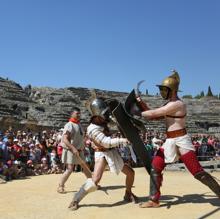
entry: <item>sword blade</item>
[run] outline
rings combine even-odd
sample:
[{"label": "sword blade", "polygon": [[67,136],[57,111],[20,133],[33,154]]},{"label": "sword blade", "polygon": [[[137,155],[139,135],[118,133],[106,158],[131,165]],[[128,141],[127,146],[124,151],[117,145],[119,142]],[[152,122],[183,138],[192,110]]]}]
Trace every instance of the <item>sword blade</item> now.
[{"label": "sword blade", "polygon": [[140,85],[144,82],[146,81],[144,80],[142,80],[138,82],[136,88],[136,92],[137,96],[140,96],[141,92],[140,91]]}]

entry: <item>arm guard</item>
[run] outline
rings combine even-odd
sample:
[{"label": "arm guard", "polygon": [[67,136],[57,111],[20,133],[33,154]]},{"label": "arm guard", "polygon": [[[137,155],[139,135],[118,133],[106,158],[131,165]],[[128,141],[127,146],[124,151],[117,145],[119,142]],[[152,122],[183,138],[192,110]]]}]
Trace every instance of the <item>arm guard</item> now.
[{"label": "arm guard", "polygon": [[150,110],[150,109],[144,101],[139,97],[135,100],[137,100],[137,103],[138,107],[142,110],[140,111],[145,111]]},{"label": "arm guard", "polygon": [[96,142],[101,146],[105,148],[109,148],[116,147],[122,145],[126,145],[127,143],[127,139],[123,138],[111,138],[110,136],[106,136],[104,133],[103,134],[102,127],[96,125],[90,124],[87,129],[87,133],[90,139],[94,140],[94,142]]}]

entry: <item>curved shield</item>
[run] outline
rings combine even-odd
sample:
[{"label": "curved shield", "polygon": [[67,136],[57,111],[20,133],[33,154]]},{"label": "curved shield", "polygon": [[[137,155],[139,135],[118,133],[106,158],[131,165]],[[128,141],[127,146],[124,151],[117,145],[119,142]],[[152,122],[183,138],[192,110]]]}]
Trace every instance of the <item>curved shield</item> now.
[{"label": "curved shield", "polygon": [[[139,157],[147,171],[150,175],[151,169],[151,156],[149,151],[147,151],[143,142],[140,137],[138,128],[137,127],[134,123],[138,121],[140,122],[143,123],[140,121],[135,119],[126,112],[122,104],[120,102],[118,105],[112,112],[123,135],[130,141],[135,152],[138,157]],[[140,123],[139,124],[140,127]]]},{"label": "curved shield", "polygon": [[132,111],[136,110],[137,111],[141,111],[141,110],[137,104],[136,96],[134,88],[130,93],[126,99],[125,104],[125,110],[128,115],[130,118],[130,119],[137,128],[142,131],[146,131],[146,129],[143,123],[143,122],[138,119],[134,118],[132,115]]}]

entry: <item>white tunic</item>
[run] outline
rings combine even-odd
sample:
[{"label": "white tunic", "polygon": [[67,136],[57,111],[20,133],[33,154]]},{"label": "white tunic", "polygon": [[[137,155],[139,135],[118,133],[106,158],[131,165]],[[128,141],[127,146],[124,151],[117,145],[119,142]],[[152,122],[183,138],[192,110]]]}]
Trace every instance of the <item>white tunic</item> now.
[{"label": "white tunic", "polygon": [[124,163],[119,153],[114,147],[120,146],[123,145],[127,145],[127,140],[124,138],[113,138],[109,136],[106,136],[103,132],[104,128],[100,126],[94,124],[90,124],[87,129],[87,134],[90,139],[95,141],[96,142],[100,145],[104,147],[109,150],[102,152],[101,151],[95,152],[95,160],[97,160],[104,157],[106,161],[107,162],[111,172],[118,174],[122,169],[124,165]]},{"label": "white tunic", "polygon": [[98,143],[102,146],[106,148],[110,148],[114,147],[123,146],[121,145],[126,146],[127,144],[127,139],[123,138],[117,138],[119,137],[113,138],[109,136],[107,136],[102,132],[104,131],[104,127],[93,124],[90,124],[87,128],[87,134],[90,139],[93,140]]},{"label": "white tunic", "polygon": [[195,148],[192,143],[190,136],[186,134],[186,135],[180,137],[172,138],[167,138],[165,142],[162,147],[164,149],[165,163],[171,163],[177,161],[179,159],[179,155],[177,150],[177,146],[178,147],[190,150],[195,151]]}]

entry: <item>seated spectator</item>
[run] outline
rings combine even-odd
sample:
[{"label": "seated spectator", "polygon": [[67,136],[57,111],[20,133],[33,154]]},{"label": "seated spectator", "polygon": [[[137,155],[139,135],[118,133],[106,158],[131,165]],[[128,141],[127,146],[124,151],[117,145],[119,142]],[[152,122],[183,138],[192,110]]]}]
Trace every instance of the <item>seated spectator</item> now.
[{"label": "seated spectator", "polygon": [[3,161],[0,160],[0,184],[6,183],[6,176],[4,175],[5,169],[6,164],[5,166],[3,162]]},{"label": "seated spectator", "polygon": [[8,149],[5,142],[3,140],[4,136],[2,135],[0,135],[0,150],[1,156],[0,154],[1,158],[0,159],[2,159],[3,163],[5,164],[8,159]]},{"label": "seated spectator", "polygon": [[27,163],[26,170],[27,176],[30,176],[39,175],[35,169],[34,165],[33,164],[32,160],[28,160]]},{"label": "seated spectator", "polygon": [[25,165],[22,164],[21,161],[15,160],[13,164],[14,168],[16,172],[16,177],[17,179],[26,177],[26,172]]},{"label": "seated spectator", "polygon": [[11,146],[13,147],[11,147],[14,158],[14,160],[18,160],[20,158],[21,150],[22,147],[18,145],[19,140],[15,138],[13,141],[14,144]]},{"label": "seated spectator", "polygon": [[58,174],[56,173],[61,173],[62,171],[59,160],[56,150],[57,149],[53,149],[51,153],[50,154],[50,164],[51,168],[49,172],[47,173],[54,173]]},{"label": "seated spectator", "polygon": [[48,161],[46,157],[43,157],[41,160],[40,168],[41,167],[40,169],[41,173],[42,174],[48,174],[49,168]]},{"label": "seated spectator", "polygon": [[17,172],[18,172],[16,167],[13,165],[13,161],[12,160],[8,160],[4,169],[3,175],[7,176],[6,177],[7,182],[8,181],[13,179],[17,179]]}]

